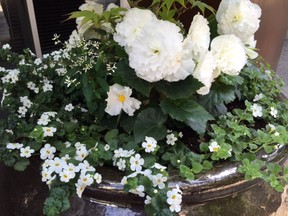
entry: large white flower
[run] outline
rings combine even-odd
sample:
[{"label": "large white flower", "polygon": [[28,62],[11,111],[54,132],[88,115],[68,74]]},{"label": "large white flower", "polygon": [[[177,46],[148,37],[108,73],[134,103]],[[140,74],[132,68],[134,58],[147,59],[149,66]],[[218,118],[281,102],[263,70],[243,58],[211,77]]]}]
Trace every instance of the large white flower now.
[{"label": "large white flower", "polygon": [[132,89],[128,87],[122,86],[118,84],[114,84],[113,86],[110,86],[108,94],[108,98],[106,99],[107,103],[107,108],[106,106],[105,112],[106,112],[112,116],[119,115],[122,109],[125,112],[130,116],[134,116],[134,111],[140,108],[141,102],[138,100],[132,97],[130,97],[132,93]]},{"label": "large white flower", "polygon": [[205,95],[209,93],[211,85],[214,80],[214,72],[216,67],[216,63],[215,58],[211,52],[209,51],[201,57],[199,62],[193,74],[192,73],[193,77],[200,81],[200,82],[204,84],[204,86],[197,90],[197,93],[203,95]]},{"label": "large white flower", "polygon": [[255,33],[259,27],[260,20],[259,19],[261,15],[261,9],[258,5],[253,3],[249,0],[222,0],[219,6],[218,10],[216,14],[216,18],[218,23],[218,30],[219,34],[234,34],[240,38],[245,43],[251,36],[255,34]]},{"label": "large white flower", "polygon": [[220,71],[221,72],[231,75],[238,75],[247,62],[247,60],[245,48],[243,44],[239,38],[234,35],[222,35],[213,39],[211,43],[211,51],[215,58],[216,64],[216,69]]},{"label": "large white flower", "polygon": [[149,10],[142,10],[137,8],[133,8],[129,10],[128,10],[125,15],[122,21],[123,22],[121,22],[117,24],[115,29],[116,31],[113,37],[115,41],[119,43],[119,45],[124,46],[129,46],[134,43],[135,39],[136,41],[142,33],[143,28],[146,24],[151,22],[155,20],[157,20],[155,15]]},{"label": "large white flower", "polygon": [[207,19],[202,16],[202,15],[198,14],[193,17],[193,20],[190,26],[188,34],[186,38],[184,39],[183,44],[185,50],[189,50],[195,60],[199,61],[200,57],[204,55],[208,50],[210,42],[210,28],[209,28]]}]

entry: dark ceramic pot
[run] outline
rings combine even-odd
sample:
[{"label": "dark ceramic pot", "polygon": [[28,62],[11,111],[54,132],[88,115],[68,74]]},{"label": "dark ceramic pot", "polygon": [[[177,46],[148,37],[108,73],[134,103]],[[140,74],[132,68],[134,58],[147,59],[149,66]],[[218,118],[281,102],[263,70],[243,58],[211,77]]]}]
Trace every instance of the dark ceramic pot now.
[{"label": "dark ceramic pot", "polygon": [[[173,187],[177,184],[179,185],[183,193],[183,198],[182,215],[191,215],[196,210],[193,206],[217,200],[224,197],[228,197],[232,198],[235,194],[251,189],[259,184],[264,183],[259,179],[249,180],[244,180],[244,176],[236,171],[240,164],[241,163],[230,163],[226,162],[217,166],[210,171],[202,174],[196,180],[190,181],[186,181],[178,177],[175,173],[171,173],[171,177],[169,181],[169,186]],[[124,174],[112,168],[106,168],[101,170],[97,169],[103,175],[103,182],[96,187],[87,187],[83,195],[83,198],[99,206],[93,211],[100,215],[144,215],[143,210],[143,199],[132,194],[127,194],[123,191],[123,187],[120,183],[123,175]],[[284,146],[269,155],[261,154],[258,158],[263,158],[268,162],[276,162],[283,166],[288,158],[288,148]],[[261,193],[258,195],[263,196]],[[264,216],[266,214],[260,214]]]}]

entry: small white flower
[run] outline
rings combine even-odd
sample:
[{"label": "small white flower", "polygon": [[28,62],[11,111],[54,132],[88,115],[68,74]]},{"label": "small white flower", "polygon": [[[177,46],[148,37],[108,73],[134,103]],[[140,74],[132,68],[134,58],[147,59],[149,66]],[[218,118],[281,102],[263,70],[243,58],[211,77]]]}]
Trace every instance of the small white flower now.
[{"label": "small white flower", "polygon": [[53,137],[54,134],[57,130],[57,128],[53,127],[43,127],[44,137],[50,136],[48,137]]},{"label": "small white flower", "polygon": [[167,181],[167,177],[162,175],[163,174],[159,173],[158,174],[153,176],[152,179],[153,185],[154,187],[158,187],[159,189],[163,189],[165,186],[165,182]]},{"label": "small white flower", "polygon": [[49,159],[53,159],[54,157],[54,153],[56,152],[56,148],[47,143],[40,151],[40,157],[43,161],[44,160],[48,158]]},{"label": "small white flower", "polygon": [[118,162],[116,164],[119,170],[125,171],[126,165],[126,161],[124,159],[120,158]]},{"label": "small white flower", "polygon": [[279,136],[280,134],[280,133],[276,131],[274,134],[274,136]]},{"label": "small white flower", "polygon": [[43,113],[39,119],[38,118],[37,124],[39,125],[43,125],[43,126],[47,125],[50,121],[50,119],[48,115],[44,114]]},{"label": "small white flower", "polygon": [[86,160],[85,159],[82,163],[78,164],[78,167],[81,172],[82,173],[86,173],[88,171],[95,172],[95,168],[89,164],[90,163]]},{"label": "small white flower", "polygon": [[98,173],[95,173],[94,178],[97,184],[100,184],[102,181],[102,175]]},{"label": "small white flower", "polygon": [[74,108],[74,106],[70,103],[67,105],[66,105],[64,109],[69,112],[73,110]]},{"label": "small white flower", "polygon": [[169,145],[175,145],[175,144],[178,139],[172,132],[170,135],[169,133],[166,137],[167,141],[165,142]]},{"label": "small white flower", "polygon": [[42,182],[46,182],[52,178],[52,170],[48,169],[44,169],[41,171],[42,181]]},{"label": "small white flower", "polygon": [[67,170],[63,170],[63,171],[59,173],[60,181],[65,182],[69,182],[72,177],[71,172],[70,172]]},{"label": "small white flower", "polygon": [[86,150],[88,149],[84,146],[81,147],[76,149],[76,153],[75,158],[76,160],[83,161],[89,154],[88,150]]},{"label": "small white flower", "polygon": [[104,147],[104,150],[107,151],[110,149],[110,145],[108,144],[107,143]]},{"label": "small white flower", "polygon": [[128,183],[128,179],[127,176],[124,176],[121,181],[121,184],[124,185]]},{"label": "small white flower", "polygon": [[181,192],[179,188],[175,188],[173,189],[168,191],[167,194],[167,202],[170,206],[169,208],[171,212],[180,212],[181,208],[182,198]]},{"label": "small white flower", "polygon": [[271,106],[270,111],[271,117],[272,115],[275,119],[277,116],[278,112],[276,108],[272,107]]},{"label": "small white flower", "polygon": [[66,161],[59,158],[60,157],[55,157],[55,158],[49,161],[50,169],[57,173],[58,174],[62,171],[64,167],[67,167],[67,163]]},{"label": "small white flower", "polygon": [[79,178],[77,183],[80,185],[85,185],[90,186],[93,182],[94,181],[91,175],[89,174],[87,175],[85,175]]},{"label": "small white flower", "polygon": [[215,141],[212,141],[209,146],[210,153],[211,152],[216,152],[221,148],[219,144]]},{"label": "small white flower", "polygon": [[76,193],[80,199],[82,197],[82,193],[83,193],[87,185],[84,185],[76,183],[75,185],[76,187]]},{"label": "small white flower", "polygon": [[145,205],[147,205],[151,203],[151,197],[148,195],[147,194],[145,201],[144,200]]},{"label": "small white flower", "polygon": [[67,149],[68,148],[71,146],[71,143],[68,141],[64,142],[64,143]]},{"label": "small white flower", "polygon": [[150,153],[150,152],[154,152],[157,145],[157,141],[152,137],[145,137],[145,142],[142,143],[142,146],[145,150],[145,152]]},{"label": "small white flower", "polygon": [[145,159],[141,158],[140,154],[136,154],[136,155],[131,157],[130,160],[130,168],[132,171],[136,171],[138,172],[142,170],[142,166],[144,165],[144,160]]},{"label": "small white flower", "polygon": [[268,123],[269,131],[270,133],[276,130],[276,127],[272,124]]},{"label": "small white flower", "polygon": [[258,104],[253,104],[251,108],[252,109],[252,113],[254,117],[262,117],[262,107]]},{"label": "small white flower", "polygon": [[46,83],[45,83],[43,87],[43,91],[45,92],[54,90],[53,89],[53,85]]},{"label": "small white flower", "polygon": [[6,146],[7,149],[11,149],[12,150],[17,149],[21,149],[23,146],[23,144],[17,143],[7,143]]},{"label": "small white flower", "polygon": [[255,102],[261,100],[264,96],[261,92],[260,94],[256,94],[253,100]]},{"label": "small white flower", "polygon": [[132,93],[132,89],[128,87],[122,86],[118,84],[114,84],[114,85],[109,87],[108,98],[106,99],[107,105],[105,112],[112,116],[119,115],[122,109],[125,112],[130,116],[134,115],[135,110],[139,109],[140,107],[141,102],[138,100],[132,97],[130,97]]},{"label": "small white flower", "polygon": [[20,156],[22,157],[26,157],[27,158],[31,157],[32,153],[36,152],[35,151],[35,150],[30,148],[30,146],[28,146],[24,148],[20,148]]},{"label": "small white flower", "polygon": [[2,47],[2,49],[5,49],[3,50],[7,49],[7,50],[11,49],[11,46],[8,44],[4,44]]},{"label": "small white flower", "polygon": [[141,197],[144,197],[145,195],[144,191],[145,189],[143,185],[140,185],[138,186],[134,189],[130,189],[129,192],[137,195]]},{"label": "small white flower", "polygon": [[7,129],[5,129],[5,131],[8,135],[9,134],[13,135],[13,133],[14,135],[13,130]]},{"label": "small white flower", "polygon": [[155,164],[151,167],[154,168],[161,170],[164,170],[168,167],[162,166],[162,165],[158,163],[153,163]]},{"label": "small white flower", "polygon": [[24,106],[22,106],[18,108],[18,113],[22,116],[20,117],[25,117],[27,111],[28,111],[26,107]]}]

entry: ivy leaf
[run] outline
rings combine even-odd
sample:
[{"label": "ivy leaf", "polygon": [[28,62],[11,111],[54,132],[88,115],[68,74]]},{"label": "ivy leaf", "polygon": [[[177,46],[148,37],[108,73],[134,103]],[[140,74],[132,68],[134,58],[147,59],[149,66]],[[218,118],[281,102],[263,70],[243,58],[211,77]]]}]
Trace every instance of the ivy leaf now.
[{"label": "ivy leaf", "polygon": [[14,165],[14,169],[18,171],[24,171],[30,163],[30,161],[26,158],[22,158],[21,160],[17,161]]},{"label": "ivy leaf", "polygon": [[191,96],[193,94],[200,88],[204,85],[196,79],[191,76],[189,76],[184,80],[182,80],[177,82],[173,82],[161,81],[156,83],[156,88],[161,92],[168,97],[172,99],[176,99],[187,98]]},{"label": "ivy leaf", "polygon": [[203,108],[203,107],[194,101],[192,100],[186,100],[182,99],[178,100],[172,100],[166,99],[161,102],[160,106],[164,113],[168,113],[171,117],[171,118],[184,122],[199,134],[203,134],[205,132],[206,126],[207,121],[215,119]]},{"label": "ivy leaf", "polygon": [[118,62],[116,73],[118,73],[127,84],[131,87],[135,89],[139,92],[143,94],[148,97],[152,88],[152,85],[148,82],[144,80],[137,77],[136,72],[125,62],[120,62],[119,64]]},{"label": "ivy leaf", "polygon": [[162,139],[166,136],[167,130],[164,124],[167,118],[167,116],[162,113],[160,109],[152,108],[147,108],[138,114],[136,121],[133,129],[135,141],[138,143],[144,140],[145,136],[153,137],[154,139],[158,140]]}]

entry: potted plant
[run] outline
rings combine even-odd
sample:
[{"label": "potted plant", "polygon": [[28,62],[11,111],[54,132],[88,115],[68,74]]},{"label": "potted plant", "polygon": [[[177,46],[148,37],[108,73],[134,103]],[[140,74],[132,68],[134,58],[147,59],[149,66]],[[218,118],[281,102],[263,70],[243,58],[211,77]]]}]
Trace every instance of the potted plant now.
[{"label": "potted plant", "polygon": [[[78,12],[73,12],[69,18],[76,18],[78,26],[67,42],[63,43],[63,48],[38,58],[28,49],[19,55],[11,52],[8,43],[1,48],[0,57],[11,64],[11,68],[0,68],[2,96],[1,106],[10,113],[6,120],[1,122],[0,156],[6,165],[12,166],[17,170],[22,171],[37,158],[41,161],[42,180],[50,187],[50,196],[45,200],[44,214],[57,215],[69,208],[69,196],[76,194],[81,197],[85,189],[88,196],[110,195],[107,200],[116,198],[127,199],[127,193],[140,196],[132,196],[135,202],[145,202],[145,212],[149,215],[174,215],[181,211],[181,202],[195,202],[196,198],[207,200],[239,190],[238,180],[243,179],[240,190],[250,187],[261,178],[278,191],[282,191],[284,184],[288,182],[288,170],[279,164],[286,153],[288,112],[286,102],[280,96],[283,82],[257,54],[253,37],[259,25],[261,12],[259,7],[249,1],[222,1],[217,12],[202,1],[154,1],[146,10],[137,7],[125,8],[111,4],[105,9],[94,1],[83,4]],[[187,33],[177,18],[190,8],[199,8],[202,13],[209,11],[211,15],[207,18],[197,13]],[[61,43],[55,34],[54,43]]]}]

